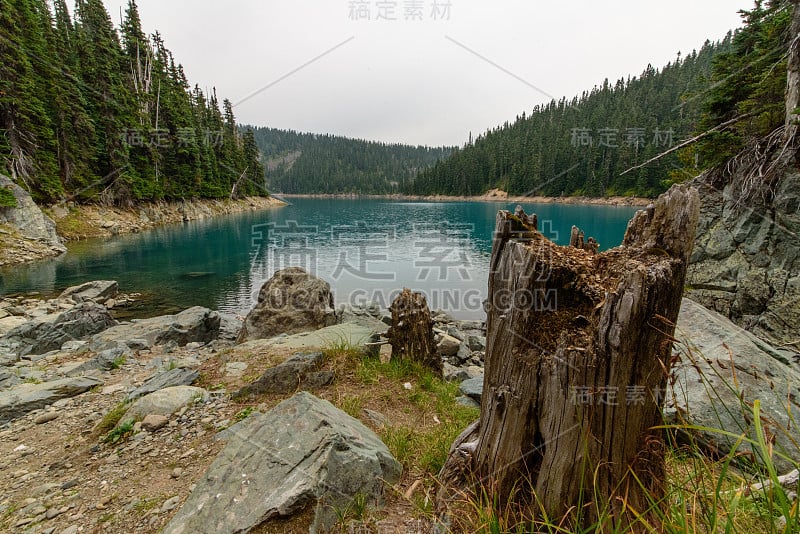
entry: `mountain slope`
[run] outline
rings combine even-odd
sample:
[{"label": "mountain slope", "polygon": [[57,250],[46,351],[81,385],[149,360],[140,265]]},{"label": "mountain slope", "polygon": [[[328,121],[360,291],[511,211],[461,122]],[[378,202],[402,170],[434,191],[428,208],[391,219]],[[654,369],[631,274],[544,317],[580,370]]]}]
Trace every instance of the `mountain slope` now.
[{"label": "mountain slope", "polygon": [[447,147],[432,147],[382,143],[331,135],[322,135],[260,127],[247,127],[253,131],[265,165],[268,187],[276,192],[302,194],[334,194],[338,193],[377,194],[395,193],[406,189],[410,180],[421,170],[429,167],[448,156],[452,149]]},{"label": "mountain slope", "polygon": [[706,42],[701,49],[670,63],[659,70],[649,66],[639,77],[620,80],[613,84],[608,81],[570,100],[565,98],[539,106],[498,127],[489,130],[453,153],[450,158],[421,173],[406,187],[405,192],[413,194],[476,195],[498,187],[515,195],[575,195],[598,196],[623,195],[653,196],[666,189],[668,177],[681,178],[683,164],[676,154],[640,169],[622,175],[623,171],[672,147],[694,130],[701,114],[702,93],[707,89],[713,57],[730,48],[731,34],[719,43]]}]

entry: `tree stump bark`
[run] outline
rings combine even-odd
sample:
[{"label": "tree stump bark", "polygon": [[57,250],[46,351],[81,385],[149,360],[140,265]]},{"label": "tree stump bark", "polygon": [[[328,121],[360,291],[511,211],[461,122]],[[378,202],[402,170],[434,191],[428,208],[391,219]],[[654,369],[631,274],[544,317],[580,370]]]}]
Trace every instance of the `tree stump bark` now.
[{"label": "tree stump bark", "polygon": [[437,376],[441,377],[443,373],[442,362],[437,352],[433,330],[433,321],[424,295],[404,287],[402,292],[395,298],[390,307],[392,318],[392,323],[386,335],[392,347],[391,359],[409,359],[420,363],[434,372]]},{"label": "tree stump bark", "polygon": [[663,494],[664,468],[664,438],[658,426],[670,366],[671,342],[699,214],[697,191],[686,186],[674,186],[646,211],[638,211],[629,223],[622,246],[599,254],[579,248],[557,246],[523,223],[524,218],[501,211],[498,216],[489,277],[487,353],[480,419],[457,438],[440,475],[441,488],[436,509],[445,519],[451,506],[466,495],[479,495],[485,490],[502,507],[512,503],[540,519],[543,512],[553,521],[585,528],[600,519],[599,532],[636,523],[636,513],[657,526],[657,514],[648,513]]}]

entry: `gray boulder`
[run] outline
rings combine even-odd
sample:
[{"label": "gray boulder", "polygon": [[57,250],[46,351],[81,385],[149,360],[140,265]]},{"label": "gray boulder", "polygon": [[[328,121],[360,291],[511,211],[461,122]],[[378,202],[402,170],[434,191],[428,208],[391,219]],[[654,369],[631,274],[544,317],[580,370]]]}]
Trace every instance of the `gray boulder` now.
[{"label": "gray boulder", "polygon": [[437,344],[437,352],[443,356],[452,356],[458,353],[461,346],[461,342],[459,339],[447,334],[442,334]]},{"label": "gray boulder", "polygon": [[281,335],[271,338],[248,341],[237,346],[237,352],[263,351],[272,349],[276,350],[313,351],[341,346],[360,350],[367,353],[377,353],[377,348],[370,344],[379,341],[379,336],[370,328],[351,323],[343,323],[308,332],[304,332],[287,336]]},{"label": "gray boulder", "polygon": [[104,306],[91,302],[84,302],[68,310],[59,313],[42,316],[13,329],[0,339],[0,349],[4,346],[9,348],[19,356],[42,354],[54,350],[58,350],[65,343],[71,340],[79,340],[98,333],[117,324]]},{"label": "gray boulder", "polygon": [[479,403],[481,402],[484,380],[484,376],[482,373],[481,375],[464,381],[460,384],[459,389],[462,394],[473,399]]},{"label": "gray boulder", "polygon": [[22,382],[22,379],[13,372],[10,372],[6,370],[0,369],[0,389],[5,389],[16,385]]},{"label": "gray boulder", "polygon": [[329,385],[334,377],[334,373],[330,371],[319,371],[324,359],[322,352],[315,352],[306,354],[296,354],[277,366],[267,369],[261,377],[254,382],[242,388],[234,394],[234,398],[238,398],[255,395],[293,392],[300,388],[307,389],[315,389]]},{"label": "gray boulder", "polygon": [[17,207],[0,207],[0,224],[8,223],[15,227],[22,236],[43,242],[62,252],[67,252],[57,234],[55,223],[41,211],[27,192],[16,184],[7,176],[0,174],[0,188],[9,189],[16,199]]},{"label": "gray boulder", "polygon": [[395,484],[399,479],[401,467],[378,437],[360,422],[341,411],[328,402],[301,391],[267,413],[253,415],[227,430],[228,443],[196,485],[183,506],[163,530],[163,534],[218,534],[247,532],[266,521],[290,516],[310,505],[314,507],[314,518],[310,529],[311,533],[330,531],[337,521],[336,510],[344,510],[359,493],[371,505],[383,503],[383,484]]},{"label": "gray boulder", "polygon": [[360,306],[342,305],[337,311],[337,322],[355,324],[368,328],[379,334],[385,334],[392,320],[388,324],[382,321],[379,309],[375,306],[364,307]]},{"label": "gray boulder", "polygon": [[179,367],[162,372],[157,373],[149,377],[143,384],[128,395],[126,400],[131,401],[163,389],[178,386],[190,386],[199,376],[199,372],[192,369]]},{"label": "gray boulder", "polygon": [[63,291],[58,298],[65,300],[70,300],[76,303],[91,301],[103,304],[108,300],[115,298],[118,294],[118,283],[115,281],[92,281],[80,285],[71,287]]},{"label": "gray boulder", "polygon": [[218,339],[220,340],[234,342],[237,340],[243,325],[243,320],[233,314],[220,312],[220,325]]},{"label": "gray boulder", "polygon": [[27,321],[26,317],[16,316],[11,316],[0,319],[0,337],[5,335],[12,330],[26,323]]},{"label": "gray boulder", "polygon": [[220,330],[220,317],[218,312],[197,306],[183,311],[175,315],[168,315],[138,320],[112,327],[94,336],[88,346],[89,349],[97,352],[123,344],[134,350],[149,348],[154,345],[162,345],[173,342],[179,346],[183,346],[191,342],[207,343],[217,338]]},{"label": "gray boulder", "polygon": [[38,384],[22,383],[0,392],[0,425],[22,416],[34,410],[43,408],[61,399],[73,397],[103,384],[102,380],[89,377],[79,377],[75,378],[66,378]]},{"label": "gray boulder", "polygon": [[[695,425],[738,435],[743,434],[750,439],[755,439],[752,402],[760,400],[762,422],[770,435],[775,438],[775,465],[783,472],[793,469],[800,460],[800,449],[796,444],[797,436],[796,423],[786,409],[787,397],[800,399],[800,370],[786,356],[716,312],[711,311],[688,299],[683,299],[675,336],[682,342],[675,347],[681,352],[681,361],[674,366],[674,394],[667,397],[665,415],[669,423]],[[701,443],[724,454],[729,453],[737,438],[713,431],[689,430]],[[746,442],[739,447],[739,452],[754,453],[753,459],[759,464],[759,452]],[[784,454],[794,462],[795,466],[779,454]]]},{"label": "gray boulder", "polygon": [[444,380],[457,382],[461,383],[467,380],[483,376],[484,369],[480,367],[472,365],[464,367],[456,367],[446,362],[443,365]]},{"label": "gray boulder", "polygon": [[468,346],[471,351],[484,351],[486,348],[486,338],[483,336],[469,335],[467,342]]},{"label": "gray boulder", "polygon": [[238,339],[239,343],[251,340],[268,338],[281,334],[292,334],[314,330],[335,324],[336,320],[333,297],[328,283],[308,273],[303,269],[296,266],[278,271],[264,284],[259,292],[257,303],[247,316]]},{"label": "gray boulder", "polygon": [[126,412],[124,416],[120,419],[120,423],[132,420],[141,420],[150,415],[160,415],[168,417],[185,406],[200,399],[206,398],[207,394],[206,390],[202,388],[190,386],[175,386],[159,390],[142,397],[135,401]]},{"label": "gray boulder", "polygon": [[89,360],[69,370],[66,374],[69,376],[79,376],[93,370],[108,371],[117,368],[124,359],[131,353],[120,346],[116,348],[110,349],[101,352]]}]

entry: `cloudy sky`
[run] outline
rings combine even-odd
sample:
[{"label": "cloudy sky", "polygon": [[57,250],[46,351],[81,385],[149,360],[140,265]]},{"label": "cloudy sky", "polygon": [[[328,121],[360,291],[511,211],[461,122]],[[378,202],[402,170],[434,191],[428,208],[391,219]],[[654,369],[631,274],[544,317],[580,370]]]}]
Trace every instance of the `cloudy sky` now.
[{"label": "cloudy sky", "polygon": [[[675,59],[677,54],[701,47],[706,39],[716,40],[741,24],[737,10],[752,7],[751,0],[573,0],[569,2],[546,0],[138,0],[145,31],[159,30],[192,82],[204,88],[216,87],[219,95],[233,100],[238,121],[295,130],[414,144],[462,144],[471,132],[478,134],[554,97],[574,96],[604,80],[639,74],[650,63],[657,68]],[[116,25],[126,0],[104,0]]]}]

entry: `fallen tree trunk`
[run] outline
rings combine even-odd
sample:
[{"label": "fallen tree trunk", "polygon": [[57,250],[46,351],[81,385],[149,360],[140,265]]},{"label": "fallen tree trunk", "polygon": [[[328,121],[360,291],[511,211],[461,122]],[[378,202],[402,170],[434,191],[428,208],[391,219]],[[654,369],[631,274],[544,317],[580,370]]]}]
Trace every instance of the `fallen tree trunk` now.
[{"label": "fallen tree trunk", "polygon": [[436,510],[446,519],[458,501],[490,494],[505,511],[511,504],[528,520],[545,517],[577,527],[608,531],[644,520],[658,527],[658,514],[649,513],[663,496],[664,466],[664,438],[658,429],[670,365],[671,343],[699,213],[698,192],[685,186],[675,186],[644,211],[638,211],[629,224],[622,246],[597,254],[579,248],[554,245],[527,223],[526,218],[501,211],[498,215],[489,279],[487,353],[480,419],[456,440],[440,476],[441,487]]}]

